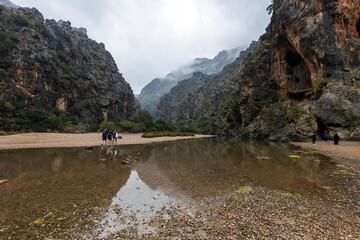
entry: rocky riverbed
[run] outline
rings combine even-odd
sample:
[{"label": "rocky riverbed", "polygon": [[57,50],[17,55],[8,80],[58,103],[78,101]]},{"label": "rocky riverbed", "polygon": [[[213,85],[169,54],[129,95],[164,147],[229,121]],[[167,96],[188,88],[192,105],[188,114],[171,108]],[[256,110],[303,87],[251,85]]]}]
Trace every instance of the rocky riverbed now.
[{"label": "rocky riverbed", "polygon": [[[104,148],[79,149],[27,150],[7,151],[0,156],[2,165],[1,180],[8,179],[0,184],[1,191],[0,238],[5,239],[210,239],[358,239],[360,235],[360,184],[359,161],[342,158],[330,159],[307,147],[297,148],[277,144],[226,142],[216,139],[202,139],[177,143],[131,146],[120,148],[113,147],[113,152],[118,151],[117,155],[107,159],[108,153]],[[233,161],[246,152],[246,160]],[[122,159],[130,159],[130,165],[121,165]],[[51,160],[51,171],[47,171],[48,161],[56,156],[55,160]],[[4,168],[12,172],[13,176],[3,174]],[[277,147],[284,148],[281,152],[272,152]],[[22,157],[19,161],[12,157],[17,154]],[[276,163],[276,156],[284,160]],[[254,160],[249,152],[254,152]],[[19,166],[24,169],[19,172]],[[191,158],[198,155],[198,159]]]}]

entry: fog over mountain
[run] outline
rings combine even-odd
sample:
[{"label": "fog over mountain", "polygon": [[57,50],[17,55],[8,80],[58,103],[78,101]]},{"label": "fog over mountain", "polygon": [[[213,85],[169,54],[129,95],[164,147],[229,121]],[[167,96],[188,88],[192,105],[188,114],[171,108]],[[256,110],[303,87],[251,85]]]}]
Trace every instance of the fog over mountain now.
[{"label": "fog over mountain", "polygon": [[108,0],[98,1],[78,0],[74,1],[66,0],[11,0],[16,4],[22,7],[35,7],[48,19],[70,21],[72,26],[78,28],[82,27],[87,29],[87,34],[90,38],[103,43],[108,51],[112,54],[120,71],[135,93],[139,94],[143,87],[156,77],[163,76],[188,63],[198,56],[211,58],[224,49],[230,49],[240,46],[246,46],[253,40],[257,40],[264,32],[270,18],[266,11],[267,6],[271,3],[271,0],[184,0]]},{"label": "fog over mountain", "polygon": [[157,78],[153,80],[143,88],[141,92],[137,97],[140,103],[141,107],[149,111],[156,120],[156,109],[161,97],[167,93],[180,81],[191,77],[194,72],[200,72],[208,75],[220,72],[226,65],[231,63],[238,57],[241,50],[245,49],[245,47],[239,47],[229,50],[224,50],[218,53],[213,59],[203,58],[197,58],[190,63],[177,69],[177,70],[172,72],[168,74],[164,77]]},{"label": "fog over mountain", "polygon": [[3,5],[7,7],[17,8],[20,6],[18,6],[12,2],[8,0],[0,0],[0,5]]}]

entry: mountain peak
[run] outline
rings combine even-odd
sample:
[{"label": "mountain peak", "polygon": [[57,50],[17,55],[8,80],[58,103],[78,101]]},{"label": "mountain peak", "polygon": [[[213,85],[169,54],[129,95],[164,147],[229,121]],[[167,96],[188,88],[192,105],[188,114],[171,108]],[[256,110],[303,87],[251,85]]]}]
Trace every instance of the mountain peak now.
[{"label": "mountain peak", "polygon": [[9,0],[0,0],[0,5],[4,5],[5,7],[18,8],[20,7],[18,6]]}]

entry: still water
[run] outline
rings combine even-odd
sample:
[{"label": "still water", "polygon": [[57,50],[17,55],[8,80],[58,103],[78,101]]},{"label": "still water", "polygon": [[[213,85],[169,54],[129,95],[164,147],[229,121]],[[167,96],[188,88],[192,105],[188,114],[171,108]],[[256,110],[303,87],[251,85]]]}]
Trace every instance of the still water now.
[{"label": "still water", "polygon": [[[234,192],[241,186],[258,185],[293,192],[305,193],[321,186],[324,180],[334,169],[334,164],[326,158],[308,149],[299,149],[286,144],[258,142],[247,142],[231,139],[213,138],[144,145],[84,148],[69,148],[12,150],[0,151],[0,180],[4,180],[0,185],[0,238],[23,238],[64,237],[81,238],[106,237],[117,232],[123,232],[131,236],[155,231],[156,223],[155,219],[159,216],[163,219],[171,218],[170,211],[174,209],[180,209],[190,216],[207,201],[224,197]],[[131,160],[131,165],[122,165],[121,160]]]}]

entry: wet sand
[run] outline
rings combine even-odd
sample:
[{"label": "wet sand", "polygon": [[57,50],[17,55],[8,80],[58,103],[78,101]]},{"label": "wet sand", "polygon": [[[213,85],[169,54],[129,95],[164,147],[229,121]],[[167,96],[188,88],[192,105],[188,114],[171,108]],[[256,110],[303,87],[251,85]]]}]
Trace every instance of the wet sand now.
[{"label": "wet sand", "polygon": [[[18,149],[41,148],[70,147],[85,147],[98,146],[102,144],[101,133],[74,134],[54,133],[25,133],[23,134],[19,134],[3,136],[0,136],[0,150],[9,149]],[[180,140],[197,138],[214,137],[210,135],[200,135],[181,137],[168,137],[146,138],[142,138],[140,133],[133,134],[127,133],[121,133],[118,135],[122,136],[122,139],[119,139],[117,145],[122,145],[145,144],[157,142],[162,142]]]},{"label": "wet sand", "polygon": [[339,158],[353,160],[359,160],[360,162],[360,142],[350,141],[341,141],[340,140],[339,145],[333,145],[333,143],[330,145],[327,143],[323,141],[317,141],[315,146],[310,142],[293,142],[292,144],[302,147],[307,147],[315,150],[322,154],[330,157],[335,159]]}]

